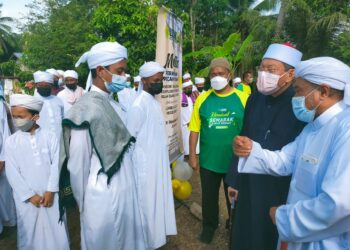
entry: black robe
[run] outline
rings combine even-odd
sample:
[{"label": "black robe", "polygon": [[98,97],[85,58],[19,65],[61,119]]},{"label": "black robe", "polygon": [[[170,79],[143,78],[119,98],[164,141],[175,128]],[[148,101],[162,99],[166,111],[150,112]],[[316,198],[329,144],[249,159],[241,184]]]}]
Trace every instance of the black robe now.
[{"label": "black robe", "polygon": [[[272,222],[269,216],[269,211],[270,207],[282,205],[286,203],[290,181],[290,177],[275,177],[267,175],[251,174],[237,174],[237,168],[238,158],[234,157],[232,164],[225,180],[227,184],[239,190],[239,194],[234,217],[234,226],[232,232],[231,250],[275,250],[277,246],[278,234],[276,227]],[[293,141],[303,128],[305,124],[297,120],[293,113],[291,101],[295,91],[290,87],[278,97],[265,96],[257,92],[251,95],[247,102],[243,127],[242,134],[261,144],[262,148],[273,150],[278,150],[288,143]]]}]

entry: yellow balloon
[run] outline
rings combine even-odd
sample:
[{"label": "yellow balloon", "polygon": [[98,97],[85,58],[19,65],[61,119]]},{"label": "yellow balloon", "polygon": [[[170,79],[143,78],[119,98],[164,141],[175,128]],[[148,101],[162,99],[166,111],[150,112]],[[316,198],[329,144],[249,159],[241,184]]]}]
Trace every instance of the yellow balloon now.
[{"label": "yellow balloon", "polygon": [[173,179],[172,182],[172,186],[174,194],[175,192],[175,191],[179,189],[181,185],[181,181],[177,180],[178,179]]},{"label": "yellow balloon", "polygon": [[[173,188],[175,197],[180,200],[184,200],[188,199],[191,195],[192,191],[192,187],[190,183],[188,181],[184,181],[180,182],[180,181],[176,180],[176,187],[174,190],[174,181],[173,184]],[[180,185],[179,187],[177,186],[179,181],[180,183]]]}]

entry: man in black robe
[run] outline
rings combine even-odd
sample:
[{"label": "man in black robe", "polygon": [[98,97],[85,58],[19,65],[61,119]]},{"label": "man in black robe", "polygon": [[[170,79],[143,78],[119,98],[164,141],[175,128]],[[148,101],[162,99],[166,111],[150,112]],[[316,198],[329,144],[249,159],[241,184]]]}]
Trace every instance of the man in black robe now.
[{"label": "man in black robe", "polygon": [[[304,127],[303,123],[297,120],[293,113],[291,102],[294,92],[292,85],[294,78],[294,68],[300,62],[302,55],[299,51],[287,44],[271,44],[264,56],[260,66],[257,82],[258,92],[252,94],[248,100],[245,112],[245,117],[241,134],[247,136],[253,140],[259,142],[263,148],[271,150],[276,150],[280,149],[285,145],[294,140]],[[278,206],[285,203],[287,198],[290,180],[290,177],[275,177],[267,175],[249,174],[237,174],[238,157],[234,157],[230,170],[226,177],[226,182],[229,186],[229,193],[237,198],[237,202],[233,227],[231,231],[231,242],[230,249],[239,250],[272,250],[277,249],[278,233],[269,216],[269,209],[274,206]]]}]

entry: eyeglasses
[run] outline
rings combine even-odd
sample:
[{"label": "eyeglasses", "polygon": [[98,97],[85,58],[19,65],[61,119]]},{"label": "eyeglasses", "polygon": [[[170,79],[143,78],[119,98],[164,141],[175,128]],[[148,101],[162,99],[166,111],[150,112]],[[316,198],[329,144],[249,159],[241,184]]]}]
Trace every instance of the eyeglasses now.
[{"label": "eyeglasses", "polygon": [[267,67],[257,66],[256,69],[258,71],[265,71],[269,73],[275,74],[279,72],[279,70],[277,68],[273,67]]}]

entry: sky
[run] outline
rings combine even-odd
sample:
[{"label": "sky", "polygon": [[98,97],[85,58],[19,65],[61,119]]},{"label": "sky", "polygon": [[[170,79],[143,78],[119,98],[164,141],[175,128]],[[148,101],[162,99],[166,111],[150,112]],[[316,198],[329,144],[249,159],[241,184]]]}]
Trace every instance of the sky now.
[{"label": "sky", "polygon": [[[1,7],[2,15],[3,16],[11,17],[18,20],[18,21],[22,21],[20,19],[28,14],[28,9],[24,6],[27,4],[31,2],[31,0],[0,0],[0,4],[1,2],[3,5],[2,9]],[[13,26],[12,26],[15,32],[19,31],[18,30],[16,27],[16,25],[15,25]]]}]

